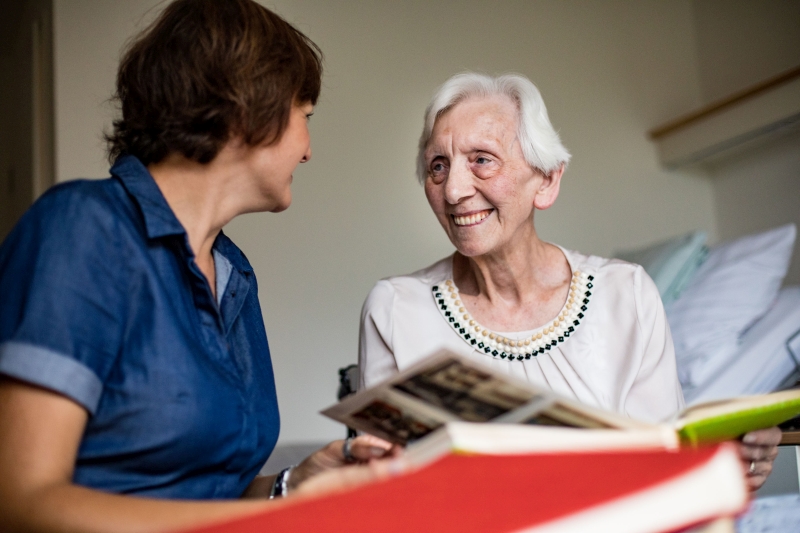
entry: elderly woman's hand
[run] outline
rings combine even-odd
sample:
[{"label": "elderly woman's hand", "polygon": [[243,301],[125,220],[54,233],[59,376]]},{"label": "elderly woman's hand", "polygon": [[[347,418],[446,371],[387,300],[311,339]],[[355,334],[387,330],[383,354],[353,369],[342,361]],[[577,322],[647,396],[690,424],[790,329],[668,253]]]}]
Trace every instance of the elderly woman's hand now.
[{"label": "elderly woman's hand", "polygon": [[739,447],[739,455],[747,474],[747,481],[750,491],[754,491],[760,488],[765,482],[772,470],[773,463],[778,453],[777,447],[781,439],[781,432],[779,428],[773,427],[748,433],[742,437]]},{"label": "elderly woman's hand", "polygon": [[[399,457],[403,449],[372,435],[363,435],[351,439],[334,441],[307,458],[296,467],[292,471],[287,484],[290,491],[296,490],[308,480],[326,471],[354,464],[365,464],[377,459]],[[376,467],[371,469],[348,468],[339,476],[331,475],[324,478],[323,486],[333,483],[335,485],[337,479],[346,485],[384,473],[384,467]]]}]

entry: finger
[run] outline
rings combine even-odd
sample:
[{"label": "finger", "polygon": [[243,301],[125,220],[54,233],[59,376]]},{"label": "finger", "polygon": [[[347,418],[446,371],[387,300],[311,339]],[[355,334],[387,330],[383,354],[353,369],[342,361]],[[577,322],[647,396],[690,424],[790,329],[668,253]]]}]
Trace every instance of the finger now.
[{"label": "finger", "polygon": [[748,463],[751,461],[757,461],[762,460],[766,458],[766,452],[765,448],[744,446],[740,448],[740,457],[744,463]]},{"label": "finger", "polygon": [[738,443],[737,447],[737,451],[740,459],[744,462],[748,462],[756,459],[752,456],[755,453],[756,447],[750,446],[742,443]]},{"label": "finger", "polygon": [[761,488],[764,484],[766,482],[767,476],[763,474],[755,474],[747,477],[747,486],[749,491],[753,492]]},{"label": "finger", "polygon": [[758,479],[763,478],[760,483],[762,484],[770,474],[773,468],[773,462],[768,460],[756,461],[749,461],[741,460],[742,468],[748,480],[752,478]]},{"label": "finger", "polygon": [[365,465],[353,465],[323,472],[309,479],[299,486],[296,493],[303,495],[314,495],[357,487],[368,483],[383,480],[397,475],[406,469],[405,463],[401,460],[384,460],[382,461],[375,461]]},{"label": "finger", "polygon": [[766,447],[760,446],[754,446],[740,445],[739,451],[739,455],[742,460],[768,461],[771,462],[777,457],[779,451],[777,446]]},{"label": "finger", "polygon": [[354,438],[352,443],[360,445],[363,444],[380,448],[387,451],[391,449],[395,445],[392,443],[378,437],[371,435],[361,435]]},{"label": "finger", "polygon": [[393,445],[388,442],[373,436],[367,435],[354,438],[350,442],[350,454],[358,461],[363,462],[392,455]]},{"label": "finger", "polygon": [[323,471],[342,466],[345,462],[342,449],[345,440],[338,440],[332,442],[309,456],[300,463],[294,470],[292,477],[300,482],[316,475]]},{"label": "finger", "polygon": [[751,455],[753,455],[755,460],[761,460],[771,462],[778,456],[779,450],[777,446],[773,446],[771,447],[757,447],[752,449]]},{"label": "finger", "polygon": [[[292,477],[300,482],[313,477],[324,471],[341,467],[350,463],[345,457],[344,452],[345,440],[338,440],[330,443],[307,458],[296,467]],[[390,453],[393,448],[392,444],[382,439],[369,435],[364,435],[350,440],[350,455],[359,462],[367,462],[376,458],[381,458],[387,456],[394,456]]]},{"label": "finger", "polygon": [[782,433],[778,427],[773,427],[765,429],[753,431],[746,434],[742,437],[742,442],[748,445],[769,446],[776,446],[781,442]]},{"label": "finger", "polygon": [[776,446],[774,446],[768,449],[768,450],[766,459],[772,462],[776,459],[779,453],[779,448]]},{"label": "finger", "polygon": [[751,492],[757,490],[763,486],[772,470],[772,462],[758,461],[753,463],[754,467],[752,472],[749,471],[749,463],[746,468],[747,472],[746,478],[748,487]]},{"label": "finger", "polygon": [[292,495],[316,495],[338,490],[344,489],[368,482],[374,477],[367,466],[354,465],[350,466],[324,471],[306,480],[297,487],[296,491],[292,492]]}]

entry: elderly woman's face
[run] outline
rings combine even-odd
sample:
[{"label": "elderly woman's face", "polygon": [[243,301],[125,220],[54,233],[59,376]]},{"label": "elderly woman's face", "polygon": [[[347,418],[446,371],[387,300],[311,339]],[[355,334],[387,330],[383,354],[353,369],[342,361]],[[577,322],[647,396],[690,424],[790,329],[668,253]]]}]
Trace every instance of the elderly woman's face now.
[{"label": "elderly woman's face", "polygon": [[515,104],[507,97],[498,96],[486,98],[471,98],[461,102],[437,119],[425,155],[428,173],[425,182],[425,192],[431,207],[454,245],[462,255],[472,257],[499,251],[508,246],[514,246],[516,239],[527,238],[533,230],[532,221],[534,199],[543,179],[542,174],[532,169],[525,160],[517,136],[517,112]]}]

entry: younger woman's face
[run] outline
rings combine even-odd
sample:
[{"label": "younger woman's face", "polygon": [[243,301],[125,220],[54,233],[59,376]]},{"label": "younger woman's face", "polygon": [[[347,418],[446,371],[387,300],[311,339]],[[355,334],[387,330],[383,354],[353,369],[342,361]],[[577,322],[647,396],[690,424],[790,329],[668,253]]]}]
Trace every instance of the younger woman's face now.
[{"label": "younger woman's face", "polygon": [[288,126],[279,140],[274,144],[253,146],[247,151],[245,163],[254,179],[266,205],[264,211],[281,212],[290,206],[292,198],[291,192],[292,174],[298,164],[306,162],[311,158],[310,137],[308,127],[308,121],[313,111],[313,105],[309,103],[294,103],[291,108]]}]

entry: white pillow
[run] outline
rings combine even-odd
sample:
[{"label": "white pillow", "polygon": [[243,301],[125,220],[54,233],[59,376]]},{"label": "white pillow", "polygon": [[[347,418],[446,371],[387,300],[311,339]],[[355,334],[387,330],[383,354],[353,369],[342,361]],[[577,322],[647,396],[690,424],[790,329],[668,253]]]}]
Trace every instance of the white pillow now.
[{"label": "white pillow", "polygon": [[704,260],[707,252],[705,245],[707,237],[705,232],[697,231],[638,249],[617,252],[614,257],[633,263],[641,265],[653,280],[665,305],[677,299]]},{"label": "white pillow", "polygon": [[680,379],[684,387],[696,386],[711,377],[706,369],[719,368],[720,358],[728,358],[735,355],[740,335],[768,310],[776,297],[789,266],[796,234],[795,224],[789,224],[759,234],[751,235],[714,247],[678,299],[665,307],[674,342]]}]

